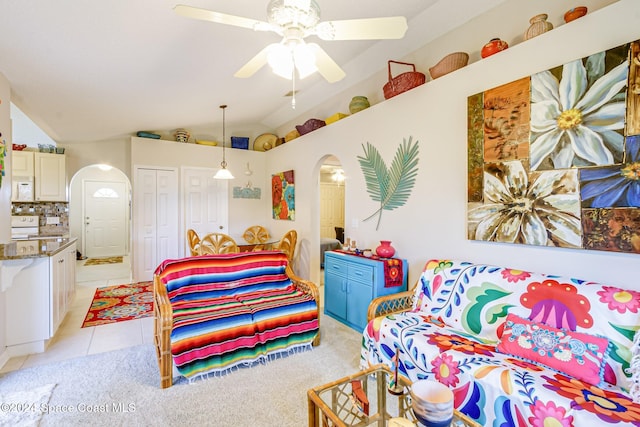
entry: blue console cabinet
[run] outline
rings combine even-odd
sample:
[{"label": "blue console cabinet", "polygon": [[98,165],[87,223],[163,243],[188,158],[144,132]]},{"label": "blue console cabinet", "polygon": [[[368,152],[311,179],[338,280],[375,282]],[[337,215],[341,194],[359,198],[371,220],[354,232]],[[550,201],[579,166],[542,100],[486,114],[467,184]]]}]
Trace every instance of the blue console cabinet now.
[{"label": "blue console cabinet", "polygon": [[325,290],[324,307],[324,313],[361,333],[367,324],[367,313],[369,304],[374,298],[389,294],[405,291],[407,287],[408,264],[406,260],[402,259],[403,281],[402,286],[385,287],[384,263],[374,259],[337,252],[327,251],[325,255],[324,270],[324,286]]}]

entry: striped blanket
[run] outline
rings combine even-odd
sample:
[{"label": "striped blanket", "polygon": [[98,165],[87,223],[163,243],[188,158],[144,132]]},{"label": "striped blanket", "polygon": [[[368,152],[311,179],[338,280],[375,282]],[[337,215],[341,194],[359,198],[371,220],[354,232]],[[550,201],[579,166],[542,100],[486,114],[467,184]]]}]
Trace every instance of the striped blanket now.
[{"label": "striped blanket", "polygon": [[318,332],[317,304],[311,295],[301,292],[286,274],[287,256],[280,252],[262,251],[231,254],[209,255],[164,261],[155,272],[166,287],[173,312],[173,328],[171,334],[171,351],[173,359],[179,373],[189,379],[210,374],[223,374],[236,367],[261,363],[280,355],[310,347]]}]

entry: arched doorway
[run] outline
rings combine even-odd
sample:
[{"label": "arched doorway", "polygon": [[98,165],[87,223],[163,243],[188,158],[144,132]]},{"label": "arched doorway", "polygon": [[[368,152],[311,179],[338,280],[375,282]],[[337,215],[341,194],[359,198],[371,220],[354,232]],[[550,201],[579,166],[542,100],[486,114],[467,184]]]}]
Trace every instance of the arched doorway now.
[{"label": "arched doorway", "polygon": [[69,219],[70,235],[77,238],[77,247],[82,255],[88,257],[103,257],[128,255],[130,250],[131,216],[131,185],[129,179],[121,170],[105,165],[91,165],[81,169],[72,177],[70,185]]},{"label": "arched doorway", "polygon": [[319,258],[319,279],[316,283],[320,284],[321,288],[321,296],[323,295],[324,273],[323,275],[324,257],[324,253],[328,250],[338,249],[344,241],[345,215],[345,175],[340,161],[335,155],[329,155],[323,159],[319,171],[319,180],[318,178],[319,192],[318,217],[319,223],[318,232],[320,245]]}]

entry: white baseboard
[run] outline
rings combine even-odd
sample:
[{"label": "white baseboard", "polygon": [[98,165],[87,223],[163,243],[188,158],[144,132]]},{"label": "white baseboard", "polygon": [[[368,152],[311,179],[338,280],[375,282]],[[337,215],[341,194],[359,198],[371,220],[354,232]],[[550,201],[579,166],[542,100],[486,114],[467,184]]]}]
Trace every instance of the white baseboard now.
[{"label": "white baseboard", "polygon": [[41,353],[45,351],[47,342],[45,341],[37,341],[33,342],[10,346],[6,347],[6,353],[8,353],[9,357],[16,357],[28,355],[30,354]]},{"label": "white baseboard", "polygon": [[9,361],[10,357],[9,352],[7,348],[5,348],[0,355],[0,368],[1,370],[8,361]]}]

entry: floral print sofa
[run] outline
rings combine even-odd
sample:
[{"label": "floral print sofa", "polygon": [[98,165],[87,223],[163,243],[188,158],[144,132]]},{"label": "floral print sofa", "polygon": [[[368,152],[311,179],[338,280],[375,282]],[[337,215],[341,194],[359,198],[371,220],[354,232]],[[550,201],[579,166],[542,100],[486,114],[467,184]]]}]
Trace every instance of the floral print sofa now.
[{"label": "floral print sofa", "polygon": [[415,290],[379,298],[372,303],[369,312],[370,321],[363,332],[361,368],[383,363],[392,367],[398,350],[399,372],[411,380],[432,379],[447,385],[453,390],[455,407],[484,426],[595,426],[615,424],[640,426],[640,389],[635,372],[640,363],[636,332],[640,327],[640,293],[583,280],[515,270],[502,267],[457,261],[432,260],[427,263]]}]

